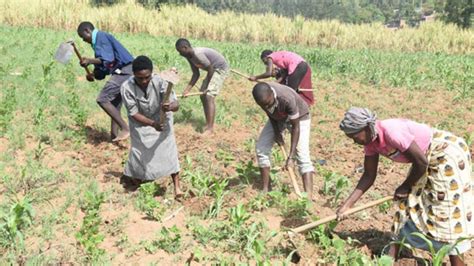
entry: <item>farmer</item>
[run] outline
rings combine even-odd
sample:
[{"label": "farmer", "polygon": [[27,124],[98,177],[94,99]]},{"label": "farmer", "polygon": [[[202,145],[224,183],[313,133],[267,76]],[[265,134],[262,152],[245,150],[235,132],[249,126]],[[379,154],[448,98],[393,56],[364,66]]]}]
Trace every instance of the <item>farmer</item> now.
[{"label": "farmer", "polygon": [[[394,161],[411,164],[411,169],[403,182],[395,191],[394,196],[397,201],[398,209],[394,217],[394,225],[392,229],[398,240],[405,238],[405,242],[416,248],[427,249],[427,245],[423,240],[411,233],[418,232],[431,240],[436,251],[446,244],[452,245],[453,249],[448,253],[452,265],[464,265],[460,255],[471,249],[471,240],[466,240],[456,243],[458,239],[473,236],[474,224],[472,211],[474,202],[472,187],[473,181],[471,174],[471,156],[467,145],[465,141],[449,132],[440,130],[405,119],[397,119],[377,120],[376,115],[367,109],[351,107],[345,114],[340,124],[340,129],[357,144],[364,145],[365,156],[364,163],[364,172],[355,189],[337,211],[339,218],[344,218],[344,214],[373,184],[377,174],[377,170],[380,154]],[[392,243],[389,253],[396,260],[400,246]]]},{"label": "farmer", "polygon": [[270,157],[272,146],[276,142],[280,145],[284,145],[282,133],[287,127],[291,135],[291,142],[290,151],[284,167],[286,169],[292,166],[295,158],[303,181],[304,189],[309,199],[312,199],[312,195],[313,181],[312,176],[314,169],[310,157],[309,146],[309,142],[311,121],[308,106],[297,93],[292,90],[287,86],[273,82],[259,82],[254,87],[252,93],[256,102],[265,112],[269,118],[262,131],[256,145],[256,151],[261,174],[263,181],[263,191],[267,192],[271,190],[270,183]]},{"label": "farmer", "polygon": [[[89,58],[83,57],[80,62],[81,66],[85,67],[90,64],[94,64],[94,71],[93,76],[87,76],[87,81],[93,81],[95,79],[100,80],[104,79],[106,75],[111,75],[99,94],[96,100],[99,105],[111,118],[111,137],[112,141],[120,141],[128,138],[129,134],[129,128],[125,121],[121,117],[120,111],[122,99],[120,93],[120,86],[131,76],[132,72],[131,64],[133,57],[113,36],[108,33],[96,30],[92,23],[86,21],[79,24],[77,31],[78,35],[82,38],[84,42],[91,44],[95,54],[95,58]],[[117,128],[120,127],[120,132]]]},{"label": "farmer", "polygon": [[199,68],[208,72],[199,90],[205,94],[200,96],[203,107],[206,120],[206,126],[203,134],[213,134],[216,108],[215,105],[215,98],[219,93],[228,74],[229,70],[229,66],[225,58],[220,53],[215,50],[210,48],[198,47],[193,48],[187,39],[179,38],[174,46],[181,56],[185,57],[189,63],[193,74],[191,80],[184,90],[183,95],[187,95],[191,89],[196,83],[200,76]]},{"label": "farmer", "polygon": [[312,90],[311,69],[308,63],[299,55],[295,53],[287,51],[278,51],[274,52],[270,50],[264,50],[261,54],[261,59],[266,66],[266,72],[256,76],[249,77],[249,80],[254,81],[267,78],[274,76],[278,73],[278,82],[287,85],[297,92],[309,106],[314,104],[313,91],[300,91],[299,88],[303,89]]},{"label": "farmer", "polygon": [[[173,127],[173,113],[179,109],[179,105],[174,92],[170,96],[170,102],[163,102],[162,97],[168,86],[168,82],[162,79],[159,75],[153,74],[153,65],[150,59],[145,56],[139,56],[132,62],[133,77],[126,81],[121,88],[121,92],[128,115],[131,132],[131,147],[128,160],[125,166],[124,175],[131,178],[138,183],[145,181],[149,181],[166,176],[171,176],[174,184],[174,193],[176,198],[182,196],[179,181],[179,172],[180,168],[178,158],[178,154]],[[160,121],[160,110],[166,111],[166,121]]]}]

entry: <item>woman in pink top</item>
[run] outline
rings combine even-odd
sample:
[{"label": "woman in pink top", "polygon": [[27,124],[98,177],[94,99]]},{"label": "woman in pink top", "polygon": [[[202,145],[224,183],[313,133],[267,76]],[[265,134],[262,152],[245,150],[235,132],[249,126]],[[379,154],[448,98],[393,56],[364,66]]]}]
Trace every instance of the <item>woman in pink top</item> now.
[{"label": "woman in pink top", "polygon": [[[397,201],[398,209],[394,216],[394,223],[392,230],[398,241],[403,241],[415,248],[428,249],[427,243],[413,232],[420,233],[430,240],[435,250],[439,250],[446,245],[450,245],[449,259],[452,265],[464,265],[461,255],[471,248],[471,241],[462,239],[474,236],[473,206],[474,202],[474,195],[472,190],[474,183],[471,174],[471,155],[465,141],[449,132],[433,129],[426,125],[403,119],[397,119],[377,120],[375,115],[369,109],[353,107],[346,112],[344,118],[340,124],[340,129],[357,144],[364,145],[365,156],[364,163],[364,172],[356,188],[337,211],[339,218],[344,218],[344,214],[373,184],[377,174],[379,154],[399,163],[411,163],[412,167],[403,183],[395,190],[394,197]],[[389,254],[396,259],[401,245],[395,242],[391,245]]]},{"label": "woman in pink top", "polygon": [[[249,77],[250,81],[255,81],[275,76],[278,78],[278,82],[286,85],[294,89],[303,99],[310,106],[314,104],[314,98],[312,90],[311,71],[310,67],[301,56],[295,53],[287,51],[280,51],[274,52],[270,50],[264,50],[261,54],[261,59],[266,66],[266,72],[256,76]],[[277,76],[278,69],[280,72]],[[305,90],[300,91],[300,88]]]}]

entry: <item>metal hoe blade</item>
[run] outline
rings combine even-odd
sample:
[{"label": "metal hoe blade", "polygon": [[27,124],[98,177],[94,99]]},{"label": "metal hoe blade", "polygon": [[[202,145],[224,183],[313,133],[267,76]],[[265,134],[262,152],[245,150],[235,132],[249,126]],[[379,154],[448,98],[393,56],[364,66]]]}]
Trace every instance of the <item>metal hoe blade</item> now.
[{"label": "metal hoe blade", "polygon": [[70,42],[64,42],[63,44],[62,42],[56,51],[55,56],[55,60],[63,64],[67,64],[71,58],[73,53],[73,48]]},{"label": "metal hoe blade", "polygon": [[178,83],[179,83],[180,78],[175,69],[169,69],[171,70],[166,70],[159,73],[160,77],[169,82],[175,85]]}]

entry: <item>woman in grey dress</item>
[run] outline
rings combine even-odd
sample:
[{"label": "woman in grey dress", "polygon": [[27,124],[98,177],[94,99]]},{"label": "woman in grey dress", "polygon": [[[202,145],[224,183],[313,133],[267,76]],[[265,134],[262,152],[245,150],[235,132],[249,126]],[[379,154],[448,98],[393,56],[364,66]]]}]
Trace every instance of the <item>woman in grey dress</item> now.
[{"label": "woman in grey dress", "polygon": [[[182,196],[179,183],[179,172],[180,168],[178,158],[178,154],[173,127],[173,112],[178,111],[179,105],[174,92],[171,93],[169,102],[163,102],[163,97],[169,83],[153,72],[153,65],[150,59],[145,56],[139,56],[132,62],[133,76],[122,85],[121,92],[124,104],[127,110],[130,128],[131,146],[129,157],[124,170],[124,175],[130,177],[134,180],[140,182],[144,182],[154,180],[166,176],[171,176],[174,184],[174,192],[176,197]],[[160,121],[160,109],[166,112],[166,117],[165,121]]]}]

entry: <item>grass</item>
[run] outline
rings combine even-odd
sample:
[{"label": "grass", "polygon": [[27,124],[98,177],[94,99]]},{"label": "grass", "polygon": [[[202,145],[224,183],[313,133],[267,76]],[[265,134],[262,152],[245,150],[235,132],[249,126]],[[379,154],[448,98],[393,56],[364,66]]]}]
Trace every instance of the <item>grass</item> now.
[{"label": "grass", "polygon": [[200,38],[218,41],[239,42],[259,42],[272,43],[278,45],[287,45],[297,43],[310,47],[320,47],[342,49],[379,49],[385,51],[413,52],[420,51],[465,54],[473,54],[473,31],[460,29],[453,25],[446,25],[440,22],[422,24],[419,28],[408,28],[396,31],[386,29],[382,24],[348,25],[335,21],[318,21],[308,20],[298,16],[292,19],[269,14],[260,15],[238,14],[227,11],[212,15],[192,5],[180,6],[162,6],[160,11],[146,9],[139,5],[133,0],[126,0],[111,7],[103,7],[95,8],[90,5],[88,0],[75,1],[71,0],[59,1],[50,0],[38,2],[33,2],[25,0],[14,1],[2,0],[0,4],[3,8],[1,13],[0,22],[18,26],[49,27],[55,29],[75,30],[79,21],[84,20],[90,20],[103,29],[116,32],[146,33],[157,36],[186,36],[192,38]]},{"label": "grass", "polygon": [[[179,206],[172,205],[172,186],[167,179],[145,185],[135,192],[124,192],[118,180],[128,153],[128,149],[105,142],[110,121],[93,100],[104,82],[90,83],[84,80],[84,72],[74,60],[66,66],[53,63],[52,56],[59,43],[76,34],[71,31],[54,31],[49,29],[21,28],[3,25],[0,29],[0,54],[5,60],[0,61],[0,169],[1,243],[10,243],[0,246],[0,260],[6,264],[109,263],[160,260],[168,264],[184,264],[186,260],[206,264],[286,264],[293,251],[281,237],[280,229],[319,216],[330,215],[351,185],[341,183],[356,184],[358,176],[352,171],[362,161],[360,148],[352,144],[336,127],[345,108],[351,105],[365,105],[378,111],[379,117],[403,116],[449,130],[472,141],[469,123],[474,117],[472,93],[461,94],[462,88],[470,88],[472,74],[467,72],[473,61],[472,57],[424,52],[408,54],[390,51],[317,49],[300,46],[279,46],[283,48],[294,49],[308,58],[314,70],[313,80],[317,91],[317,105],[312,110],[311,154],[314,161],[325,160],[324,168],[315,175],[315,191],[324,190],[325,179],[327,194],[321,193],[315,203],[296,199],[291,191],[287,174],[278,170],[285,161],[278,149],[274,149],[272,173],[273,191],[265,195],[258,193],[261,183],[255,159],[255,140],[266,119],[263,113],[254,103],[248,91],[252,84],[231,75],[217,101],[217,106],[224,106],[219,114],[216,139],[203,139],[198,132],[204,120],[199,98],[180,99],[181,111],[176,114],[176,136],[181,155],[183,189],[197,196],[185,198],[184,209],[168,222],[163,219]],[[149,54],[159,69],[177,66],[185,80],[191,75],[187,64],[173,49],[174,38],[122,33],[116,36],[135,54]],[[342,262],[342,254],[346,255],[345,261],[379,262],[362,256],[358,243],[330,235],[325,232],[326,240],[301,240],[308,251],[328,263]],[[264,70],[257,55],[265,45],[194,40],[195,44],[215,47],[223,52],[237,69],[251,73]],[[374,187],[382,194],[392,193],[405,171],[384,161]],[[333,230],[348,231],[355,224],[343,222]],[[78,41],[79,49],[86,55],[91,55],[90,47]],[[384,216],[375,209],[370,213],[379,221]],[[19,232],[25,248],[12,248],[12,243],[20,243]],[[389,225],[382,222],[373,226],[386,231]],[[377,82],[369,82],[364,79],[372,75]],[[184,86],[184,82],[176,87],[179,92]],[[316,259],[306,254],[303,260]],[[408,71],[422,67],[412,75]],[[169,243],[170,249],[159,245]],[[389,206],[384,206],[381,211],[386,212]]]}]

